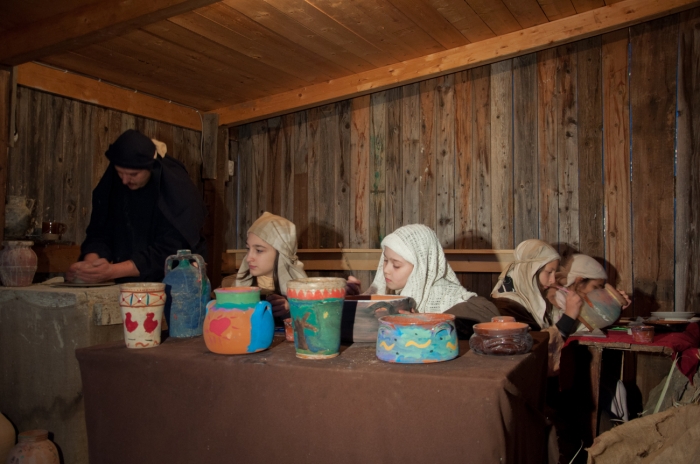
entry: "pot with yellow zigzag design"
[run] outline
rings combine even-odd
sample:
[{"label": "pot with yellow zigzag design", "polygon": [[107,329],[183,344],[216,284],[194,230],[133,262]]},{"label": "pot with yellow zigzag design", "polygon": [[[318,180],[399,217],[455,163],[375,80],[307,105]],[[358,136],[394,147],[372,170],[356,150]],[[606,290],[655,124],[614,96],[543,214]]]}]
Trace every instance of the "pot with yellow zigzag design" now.
[{"label": "pot with yellow zigzag design", "polygon": [[448,314],[421,313],[423,314],[403,314],[380,317],[376,350],[376,357],[384,362],[403,363],[429,363],[447,361],[455,358],[458,354],[458,347],[457,334],[454,321],[456,316]]}]

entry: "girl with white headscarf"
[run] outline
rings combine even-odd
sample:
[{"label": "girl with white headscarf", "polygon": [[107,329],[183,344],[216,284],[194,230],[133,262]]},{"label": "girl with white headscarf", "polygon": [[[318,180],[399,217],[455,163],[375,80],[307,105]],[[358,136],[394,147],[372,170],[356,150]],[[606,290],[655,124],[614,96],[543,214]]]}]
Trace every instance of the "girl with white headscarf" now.
[{"label": "girl with white headscarf", "polygon": [[273,314],[279,318],[289,317],[289,304],[286,299],[288,281],[307,277],[303,267],[303,263],[297,259],[297,246],[296,227],[292,222],[282,217],[266,212],[255,221],[248,230],[247,246],[248,252],[236,276],[235,286],[256,286],[261,288],[261,292],[273,306]]},{"label": "girl with white headscarf", "polygon": [[[441,313],[448,312],[460,318],[476,322],[490,321],[491,317],[499,315],[495,307],[488,300],[469,291],[462,286],[447,261],[441,245],[434,231],[425,225],[414,224],[401,227],[385,237],[381,244],[382,254],[374,281],[366,293],[373,294],[396,294],[413,298],[416,303],[417,312],[426,313]],[[394,276],[396,260],[406,262],[409,275],[404,280]]]}]

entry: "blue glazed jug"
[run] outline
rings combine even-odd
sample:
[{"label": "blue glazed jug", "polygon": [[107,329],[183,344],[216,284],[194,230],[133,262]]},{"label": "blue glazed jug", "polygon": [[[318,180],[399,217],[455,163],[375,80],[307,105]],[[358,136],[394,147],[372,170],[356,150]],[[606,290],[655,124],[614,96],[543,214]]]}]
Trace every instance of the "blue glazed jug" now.
[{"label": "blue glazed jug", "polygon": [[202,335],[203,322],[206,315],[206,304],[210,301],[211,286],[206,274],[206,265],[201,255],[193,254],[188,250],[178,250],[177,254],[167,257],[165,265],[165,277],[163,281],[166,285],[166,302],[164,310],[169,329],[169,336],[177,338],[184,338]]}]

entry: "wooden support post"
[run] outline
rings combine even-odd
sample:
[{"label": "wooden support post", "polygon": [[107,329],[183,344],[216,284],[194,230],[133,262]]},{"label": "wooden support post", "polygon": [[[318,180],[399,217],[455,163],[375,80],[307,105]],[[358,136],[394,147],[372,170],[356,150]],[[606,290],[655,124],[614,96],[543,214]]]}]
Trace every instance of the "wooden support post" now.
[{"label": "wooden support post", "polygon": [[228,223],[227,214],[224,202],[225,194],[225,186],[228,170],[228,129],[220,126],[215,137],[216,143],[216,164],[213,178],[204,178],[205,201],[208,209],[208,215],[205,227],[205,234],[208,249],[207,272],[213,288],[219,287],[221,283],[223,255],[225,251],[225,228]]},{"label": "wooden support post", "polygon": [[209,113],[210,114],[203,114],[202,134],[203,142],[203,151],[202,155],[203,159],[202,174],[202,179],[217,179],[217,155],[218,147],[217,143],[218,123],[218,115]]},{"label": "wooden support post", "polygon": [[591,398],[592,402],[591,421],[591,436],[593,440],[597,436],[599,412],[600,381],[603,349],[602,347],[594,346],[587,346],[591,355],[590,373],[591,383]]},{"label": "wooden support post", "polygon": [[12,135],[10,133],[12,81],[12,72],[5,70],[0,70],[0,243],[4,238],[5,210],[8,160],[8,152]]}]

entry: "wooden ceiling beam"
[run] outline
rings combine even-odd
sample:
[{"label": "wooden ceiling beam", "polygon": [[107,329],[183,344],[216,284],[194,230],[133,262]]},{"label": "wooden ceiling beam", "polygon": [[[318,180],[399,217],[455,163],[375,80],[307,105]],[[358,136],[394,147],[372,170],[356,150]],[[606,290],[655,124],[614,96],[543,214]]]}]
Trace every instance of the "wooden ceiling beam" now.
[{"label": "wooden ceiling beam", "polygon": [[17,83],[24,86],[127,113],[195,130],[201,131],[203,126],[200,117],[196,110],[155,97],[129,90],[94,79],[63,71],[33,63],[27,63],[17,67]]},{"label": "wooden ceiling beam", "polygon": [[699,6],[700,0],[626,0],[621,2],[529,28],[414,59],[278,94],[214,110],[219,116],[219,124],[229,126],[242,124],[383,90],[495,62],[601,34]]},{"label": "wooden ceiling beam", "polygon": [[149,24],[217,2],[218,0],[104,0],[82,6],[70,11],[29,24],[13,28],[0,34],[0,63],[7,65],[16,65],[38,59],[45,56],[64,52],[84,47],[125,33],[145,25]]}]

